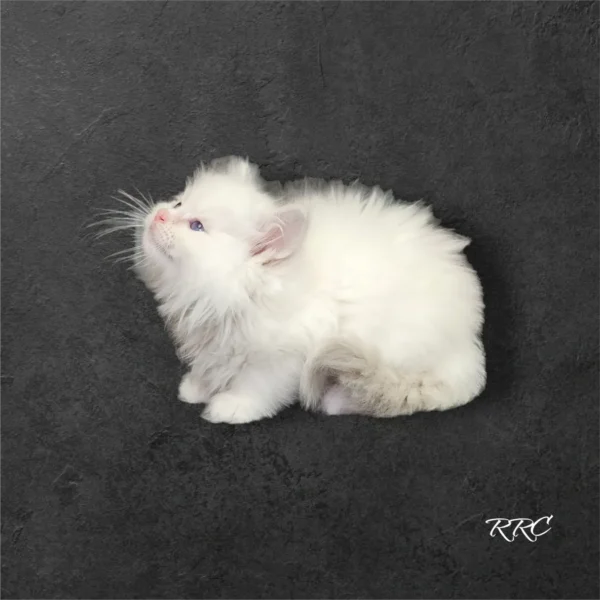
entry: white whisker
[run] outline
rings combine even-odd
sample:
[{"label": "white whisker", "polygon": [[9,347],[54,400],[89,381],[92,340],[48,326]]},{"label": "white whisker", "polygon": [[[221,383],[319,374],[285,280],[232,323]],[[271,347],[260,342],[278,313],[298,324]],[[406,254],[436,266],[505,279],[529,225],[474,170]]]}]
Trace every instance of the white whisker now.
[{"label": "white whisker", "polygon": [[145,212],[149,211],[151,207],[147,203],[136,197],[122,190],[119,190],[119,193],[125,198],[132,202],[141,210]]},{"label": "white whisker", "polygon": [[136,190],[139,195],[143,199],[143,203],[149,208],[151,207],[153,203],[150,202],[146,197],[138,188],[134,186]]},{"label": "white whisker", "polygon": [[106,259],[110,259],[114,257],[117,257],[121,255],[126,255],[130,257],[134,256],[141,253],[134,248],[129,248],[122,250],[112,253],[106,257]]},{"label": "white whisker", "polygon": [[104,209],[106,210],[98,211],[97,215],[125,215],[127,216],[140,215],[143,214],[138,212],[134,213],[130,211],[119,210],[113,209]]},{"label": "white whisker", "polygon": [[105,236],[118,231],[130,229],[134,229],[137,227],[134,225],[116,225],[118,226],[111,227],[107,229],[96,234],[96,238],[99,239]]},{"label": "white whisker", "polygon": [[126,207],[130,213],[144,215],[148,214],[148,211],[145,211],[141,208],[121,198],[115,197],[111,197],[115,200]]},{"label": "white whisker", "polygon": [[105,219],[98,221],[93,222],[85,226],[86,228],[107,225],[129,225],[132,227],[138,227],[142,224],[136,219],[128,219],[122,218],[116,219]]}]

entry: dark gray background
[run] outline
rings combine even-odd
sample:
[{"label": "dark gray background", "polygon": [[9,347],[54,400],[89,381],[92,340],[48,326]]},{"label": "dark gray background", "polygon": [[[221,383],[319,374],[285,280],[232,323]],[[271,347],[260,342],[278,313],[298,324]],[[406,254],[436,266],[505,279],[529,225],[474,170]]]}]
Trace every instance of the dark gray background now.
[{"label": "dark gray background", "polygon": [[[260,3],[2,2],[2,585],[4,598],[383,597],[598,598],[598,3]],[[136,186],[158,198],[177,191],[200,160],[242,153],[263,165],[266,178],[327,177],[381,184],[409,201],[425,196],[445,223],[474,238],[468,253],[485,286],[490,385],[480,399],[456,411],[388,420],[328,418],[291,409],[272,420],[239,427],[209,425],[198,418],[198,409],[175,400],[180,368],[149,295],[123,266],[112,266],[102,258],[126,245],[123,237],[94,245],[82,234],[94,207],[109,207],[111,193]],[[552,531],[534,543],[491,538],[485,520],[494,517],[539,517],[554,514]]]}]

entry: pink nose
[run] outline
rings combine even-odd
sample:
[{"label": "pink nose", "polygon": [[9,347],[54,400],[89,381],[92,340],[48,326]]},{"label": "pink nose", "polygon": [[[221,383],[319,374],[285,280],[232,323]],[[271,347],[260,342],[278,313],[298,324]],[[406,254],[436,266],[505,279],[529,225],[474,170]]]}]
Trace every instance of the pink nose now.
[{"label": "pink nose", "polygon": [[158,222],[165,223],[168,221],[169,214],[167,209],[161,209],[157,211],[153,220],[154,222]]}]

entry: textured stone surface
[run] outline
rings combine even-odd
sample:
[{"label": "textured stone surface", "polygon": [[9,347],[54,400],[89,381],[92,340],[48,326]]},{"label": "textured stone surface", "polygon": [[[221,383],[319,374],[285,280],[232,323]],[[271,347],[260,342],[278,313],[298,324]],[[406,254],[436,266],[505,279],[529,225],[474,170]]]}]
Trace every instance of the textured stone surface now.
[{"label": "textured stone surface", "polygon": [[[404,3],[2,2],[2,585],[4,598],[429,597],[598,598],[598,3]],[[409,200],[425,196],[445,223],[474,238],[468,255],[482,277],[486,292],[489,387],[478,401],[452,412],[385,421],[350,417],[328,418],[290,409],[275,419],[241,427],[213,426],[198,419],[198,409],[175,400],[180,368],[148,294],[124,267],[113,267],[102,258],[124,246],[121,238],[97,246],[84,238],[84,225],[117,189],[137,186],[158,198],[177,191],[200,160],[238,152],[262,164],[267,178],[331,177],[375,182]],[[485,518],[536,517],[554,514],[552,531],[535,543],[490,538]]]}]

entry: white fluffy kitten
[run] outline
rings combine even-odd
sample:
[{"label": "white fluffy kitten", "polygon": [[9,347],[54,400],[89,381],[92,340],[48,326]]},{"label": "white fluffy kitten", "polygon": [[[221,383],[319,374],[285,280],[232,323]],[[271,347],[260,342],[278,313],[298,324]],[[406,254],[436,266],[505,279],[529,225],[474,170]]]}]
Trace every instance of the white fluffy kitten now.
[{"label": "white fluffy kitten", "polygon": [[272,416],[298,398],[307,409],[320,409],[329,414],[356,413],[385,417],[452,408],[467,403],[479,394],[485,385],[485,358],[480,338],[483,316],[480,282],[462,254],[468,240],[438,226],[427,206],[399,203],[378,188],[368,189],[360,185],[295,183],[271,195],[255,166],[240,158],[226,158],[198,170],[172,202],[160,203],[130,215],[136,230],[135,266],[141,278],[153,293],[182,358],[189,368],[180,385],[179,398],[188,403],[208,403],[202,417],[213,422],[244,423]]}]

